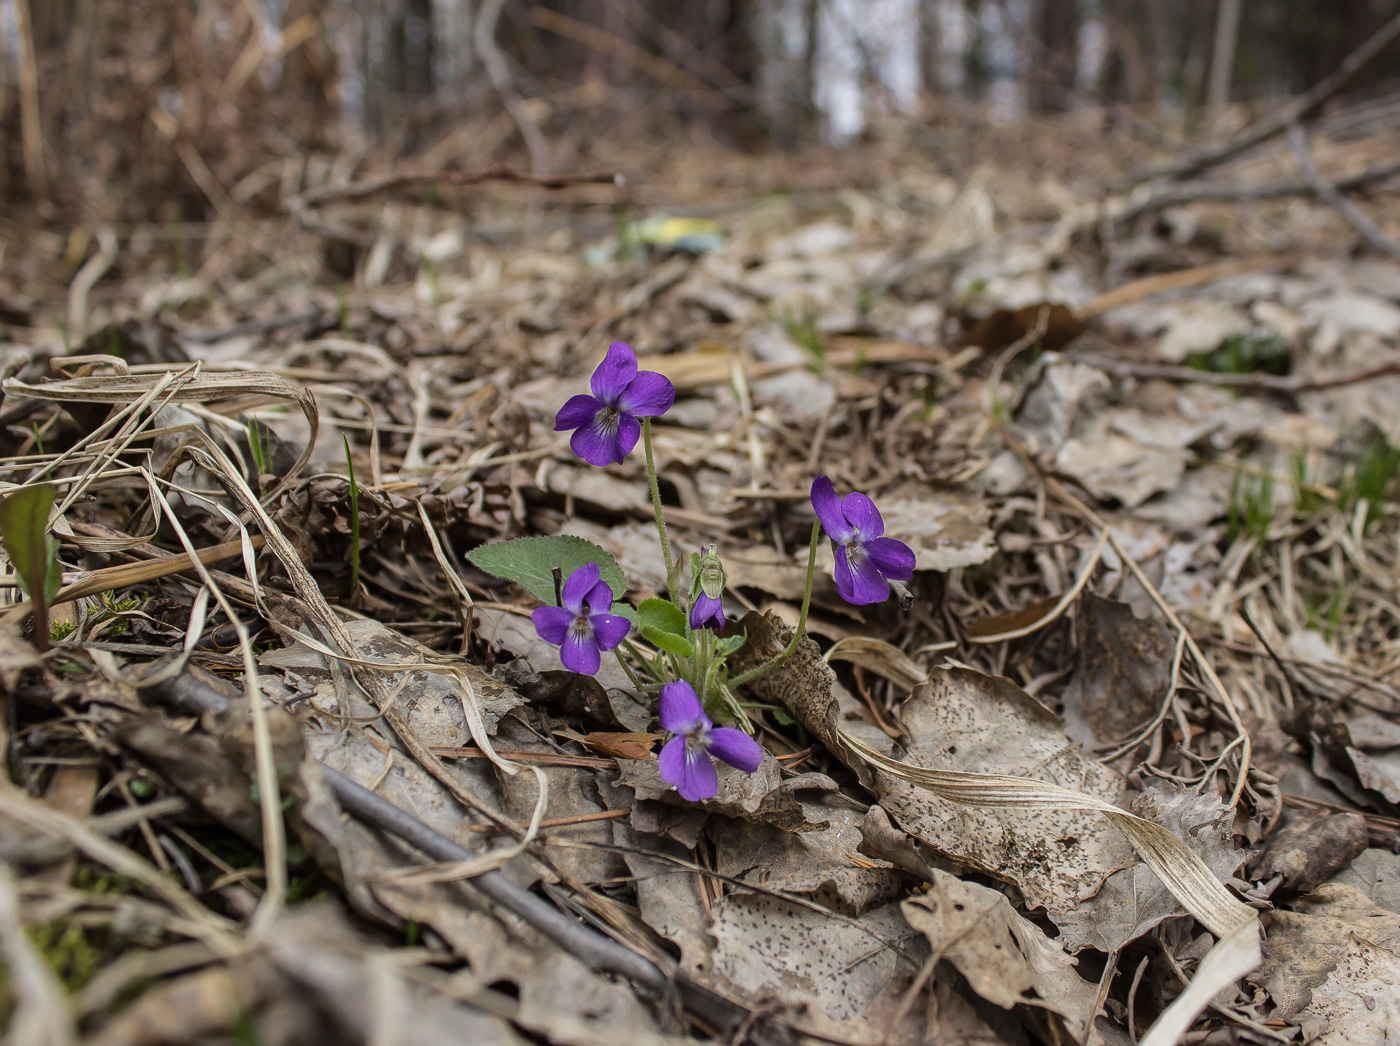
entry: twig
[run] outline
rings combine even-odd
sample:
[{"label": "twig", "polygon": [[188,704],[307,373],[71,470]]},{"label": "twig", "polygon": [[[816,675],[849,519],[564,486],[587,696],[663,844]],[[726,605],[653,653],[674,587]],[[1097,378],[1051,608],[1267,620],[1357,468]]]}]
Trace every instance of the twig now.
[{"label": "twig", "polygon": [[1390,239],[1372,219],[1346,197],[1332,184],[1322,177],[1312,159],[1307,134],[1302,125],[1295,122],[1288,127],[1287,140],[1301,174],[1318,196],[1330,206],[1376,248],[1400,260],[1400,246]]},{"label": "twig", "polygon": [[[612,770],[616,767],[615,759],[581,756],[548,752],[537,752],[514,750],[496,749],[496,754],[515,761],[531,764]],[[430,746],[428,750],[439,757],[448,758],[488,758],[481,749],[471,746]]]},{"label": "twig", "polygon": [[593,50],[625,62],[664,85],[685,92],[704,108],[713,111],[731,110],[737,106],[722,93],[699,80],[688,72],[669,61],[589,24],[536,4],[530,11],[530,20],[534,25],[575,41]]},{"label": "twig", "polygon": [[1180,178],[1221,162],[1286,130],[1289,125],[1305,118],[1315,112],[1400,35],[1400,14],[1384,25],[1358,48],[1346,57],[1334,72],[1275,112],[1263,118],[1224,141],[1193,151],[1166,164],[1139,172],[1131,179],[1134,183],[1156,178]]},{"label": "twig", "polygon": [[1364,370],[1329,377],[1307,378],[1256,373],[1240,374],[1210,372],[1187,367],[1158,364],[1122,359],[1091,353],[1067,353],[1068,359],[1111,372],[1145,378],[1216,385],[1244,391],[1263,391],[1291,394],[1326,390],[1365,382],[1377,378],[1400,374],[1400,362],[1394,361]]},{"label": "twig", "polygon": [[324,186],[296,196],[286,202],[285,208],[305,228],[363,246],[370,246],[375,240],[371,234],[340,224],[334,224],[313,218],[310,213],[315,208],[333,201],[353,201],[393,190],[427,184],[462,186],[488,181],[518,182],[552,190],[583,184],[608,184],[619,186],[625,184],[625,177],[617,171],[554,174],[528,173],[508,165],[495,165],[481,169],[454,171],[413,172],[386,176],[343,185]]},{"label": "twig", "polygon": [[1294,705],[1294,696],[1291,684],[1289,671],[1241,601],[1239,612],[1242,618],[1265,650],[1280,672],[1284,690],[1287,698],[1287,706],[1291,709]]},{"label": "twig", "polygon": [[[1112,216],[1118,221],[1127,222],[1144,214],[1192,202],[1247,202],[1308,193],[1314,188],[1304,181],[1291,178],[1252,184],[1233,184],[1221,182],[1193,182],[1164,189]],[[1400,172],[1400,161],[1393,160],[1339,179],[1335,184],[1338,188],[1349,189],[1389,178]]]},{"label": "twig", "polygon": [[489,77],[504,106],[518,127],[530,155],[532,172],[540,174],[548,170],[548,147],[538,124],[525,107],[512,78],[506,61],[494,40],[494,33],[505,0],[484,0],[478,11],[474,26],[473,38],[475,50],[486,68]]}]

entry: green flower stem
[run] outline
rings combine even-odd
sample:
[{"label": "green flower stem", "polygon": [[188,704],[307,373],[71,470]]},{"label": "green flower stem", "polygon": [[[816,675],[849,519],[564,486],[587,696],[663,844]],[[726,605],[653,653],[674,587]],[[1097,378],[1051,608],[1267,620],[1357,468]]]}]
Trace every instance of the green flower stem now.
[{"label": "green flower stem", "polygon": [[621,646],[628,651],[657,683],[651,684],[643,684],[643,689],[652,688],[665,681],[664,673],[657,666],[657,659],[647,657],[629,640],[623,639]]},{"label": "green flower stem", "polygon": [[660,495],[657,473],[655,468],[651,432],[651,418],[642,418],[642,437],[651,496],[661,548],[665,561],[669,596],[672,603],[679,606],[679,593],[676,567],[672,555]]},{"label": "green flower stem", "polygon": [[623,656],[620,647],[615,647],[613,651],[619,664],[633,686],[639,694],[643,692],[643,685]]},{"label": "green flower stem", "polygon": [[714,660],[713,634],[707,629],[691,630],[687,628],[695,652],[690,661],[690,674],[688,678],[705,708],[710,709],[708,689],[709,678]]},{"label": "green flower stem", "polygon": [[813,523],[804,593],[799,619],[795,633],[789,644],[770,660],[740,675],[729,682],[730,688],[737,688],[777,667],[790,657],[805,634],[805,627],[808,616],[815,569],[816,556],[821,530],[820,520]]}]

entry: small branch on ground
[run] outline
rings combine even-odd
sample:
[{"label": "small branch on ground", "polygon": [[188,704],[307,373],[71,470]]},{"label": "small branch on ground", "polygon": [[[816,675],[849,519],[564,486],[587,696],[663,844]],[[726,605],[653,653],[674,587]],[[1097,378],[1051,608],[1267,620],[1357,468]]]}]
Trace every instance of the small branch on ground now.
[{"label": "small branch on ground", "polygon": [[[1121,222],[1130,221],[1145,214],[1188,203],[1203,202],[1249,202],[1291,195],[1299,195],[1314,191],[1314,187],[1304,180],[1286,179],[1252,184],[1231,184],[1219,182],[1200,182],[1188,183],[1153,194],[1114,217]],[[1400,173],[1400,160],[1393,160],[1339,179],[1334,186],[1339,189],[1351,189],[1386,179]]]},{"label": "small branch on ground", "polygon": [[478,11],[473,34],[474,47],[486,68],[489,77],[504,106],[518,127],[531,158],[531,171],[536,174],[541,174],[548,170],[548,146],[537,122],[527,109],[516,87],[507,63],[494,39],[495,31],[505,0],[484,0]]},{"label": "small branch on ground", "polygon": [[1160,166],[1143,170],[1131,177],[1130,182],[1141,182],[1157,178],[1181,178],[1218,164],[1286,130],[1290,125],[1306,118],[1317,111],[1358,73],[1400,36],[1400,15],[1396,15],[1347,57],[1334,72],[1275,112],[1262,118],[1226,140],[1203,147]]},{"label": "small branch on ground", "polygon": [[323,186],[287,200],[284,208],[305,228],[364,246],[372,245],[374,237],[367,232],[311,218],[311,210],[329,203],[360,200],[377,194],[426,184],[464,186],[489,181],[517,182],[553,190],[584,184],[608,184],[619,186],[625,184],[625,177],[618,171],[604,171],[552,174],[526,173],[508,165],[494,165],[487,168],[457,171],[412,172],[385,176],[342,185]]},{"label": "small branch on ground", "polygon": [[1374,221],[1321,175],[1312,159],[1307,133],[1301,124],[1295,122],[1287,130],[1287,140],[1300,172],[1313,191],[1376,248],[1400,261],[1400,245],[1389,238]]},{"label": "small branch on ground", "polygon": [[1361,371],[1327,377],[1304,378],[1299,376],[1283,376],[1264,373],[1220,373],[1187,367],[1128,360],[1092,353],[1070,353],[1067,358],[1107,371],[1136,377],[1222,386],[1242,391],[1263,391],[1288,394],[1322,391],[1361,383],[1378,378],[1400,374],[1400,361],[1394,361]]}]

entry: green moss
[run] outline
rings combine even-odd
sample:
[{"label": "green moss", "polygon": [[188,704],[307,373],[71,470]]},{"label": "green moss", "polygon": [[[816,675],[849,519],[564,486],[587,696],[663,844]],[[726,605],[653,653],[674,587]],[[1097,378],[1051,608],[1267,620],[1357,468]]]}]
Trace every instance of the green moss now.
[{"label": "green moss", "polygon": [[27,934],[66,988],[71,991],[82,988],[101,968],[115,950],[111,947],[111,933],[105,928],[87,928],[65,918],[44,925],[26,928]]},{"label": "green moss", "polygon": [[1193,353],[1186,358],[1187,365],[1194,369],[1216,373],[1243,374],[1259,372],[1284,376],[1291,371],[1292,347],[1286,339],[1274,332],[1236,334],[1227,338],[1211,351]]}]

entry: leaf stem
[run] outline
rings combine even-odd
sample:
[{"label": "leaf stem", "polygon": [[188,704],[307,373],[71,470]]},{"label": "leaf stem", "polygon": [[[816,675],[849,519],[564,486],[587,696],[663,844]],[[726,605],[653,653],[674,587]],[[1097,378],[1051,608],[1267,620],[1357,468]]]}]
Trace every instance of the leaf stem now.
[{"label": "leaf stem", "polygon": [[619,664],[630,681],[636,691],[640,694],[644,692],[643,686],[640,680],[622,655],[621,647],[615,647],[613,651]]},{"label": "leaf stem", "polygon": [[788,645],[770,660],[740,675],[729,682],[730,688],[736,688],[779,666],[792,654],[805,634],[805,627],[810,607],[810,602],[815,570],[815,561],[821,530],[821,524],[819,520],[813,522],[803,600],[799,618],[795,633]]},{"label": "leaf stem", "polygon": [[651,433],[651,418],[642,418],[642,436],[651,497],[662,553],[665,561],[669,596],[672,603],[679,606],[679,593],[676,566],[673,560],[660,495],[657,473],[655,468]]}]

